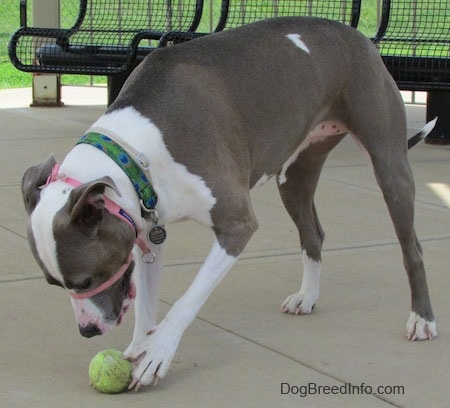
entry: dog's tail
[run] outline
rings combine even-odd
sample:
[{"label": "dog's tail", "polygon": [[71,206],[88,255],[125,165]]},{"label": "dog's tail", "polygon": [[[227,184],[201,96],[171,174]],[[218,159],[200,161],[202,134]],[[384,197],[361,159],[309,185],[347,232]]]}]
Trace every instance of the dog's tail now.
[{"label": "dog's tail", "polygon": [[420,131],[420,132],[415,135],[408,140],[408,149],[412,148],[414,146],[421,141],[426,138],[428,134],[432,131],[436,124],[438,118],[436,116],[436,118],[428,122]]}]

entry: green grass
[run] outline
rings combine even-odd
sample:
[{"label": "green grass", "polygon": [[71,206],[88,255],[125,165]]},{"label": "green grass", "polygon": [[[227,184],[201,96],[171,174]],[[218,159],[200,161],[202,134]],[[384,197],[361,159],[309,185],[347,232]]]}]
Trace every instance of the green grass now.
[{"label": "green grass", "polygon": [[25,87],[31,85],[31,75],[23,73],[14,68],[12,64],[10,63],[7,51],[7,46],[10,36],[14,29],[18,27],[19,23],[19,2],[11,0],[2,0],[0,3],[0,89],[16,87]]},{"label": "green grass", "polygon": [[17,70],[10,62],[2,61],[0,64],[0,89],[29,87],[31,85],[31,75],[22,72]]},{"label": "green grass", "polygon": [[358,30],[367,36],[371,38],[375,36],[377,29],[378,25],[377,8],[377,0],[363,0],[362,4],[360,17],[358,25]]}]

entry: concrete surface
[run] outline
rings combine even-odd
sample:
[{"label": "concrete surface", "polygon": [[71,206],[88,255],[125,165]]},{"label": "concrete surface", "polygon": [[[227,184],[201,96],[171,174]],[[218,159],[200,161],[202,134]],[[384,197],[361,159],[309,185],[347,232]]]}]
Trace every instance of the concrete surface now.
[{"label": "concrete surface", "polygon": [[[124,349],[131,339],[133,320],[132,312],[124,319],[124,323],[109,335],[86,340],[78,334],[68,295],[63,290],[47,285],[30,252],[26,240],[26,219],[19,188],[22,172],[29,166],[43,160],[52,151],[60,161],[83,132],[105,110],[106,92],[105,88],[77,88],[63,87],[64,108],[29,108],[31,90],[0,91],[0,157],[2,165],[0,180],[0,248],[3,265],[0,272],[1,322],[0,407],[278,407],[447,407],[450,400],[449,250],[450,246],[450,147],[421,144],[409,152],[417,186],[416,227],[424,248],[429,284],[438,326],[439,337],[433,341],[412,343],[406,340],[404,332],[409,310],[409,291],[397,241],[385,206],[365,156],[351,139],[347,138],[332,152],[324,170],[317,194],[317,208],[327,235],[324,248],[321,294],[317,307],[311,316],[288,316],[278,310],[286,296],[298,290],[300,261],[296,232],[281,203],[273,180],[253,192],[254,203],[260,226],[241,259],[214,293],[186,333],[167,377],[155,388],[117,395],[103,395],[90,388],[87,373],[88,363],[96,352],[108,347]],[[162,317],[192,280],[211,244],[212,233],[188,221],[170,227],[160,305]],[[411,134],[424,124],[424,107],[407,107]],[[316,394],[303,397],[287,392],[287,384],[302,393],[307,385]]]}]

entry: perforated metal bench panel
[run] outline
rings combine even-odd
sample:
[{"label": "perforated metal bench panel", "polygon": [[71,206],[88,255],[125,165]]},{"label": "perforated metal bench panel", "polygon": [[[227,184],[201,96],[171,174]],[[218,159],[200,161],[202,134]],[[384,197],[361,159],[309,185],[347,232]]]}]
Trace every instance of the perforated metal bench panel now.
[{"label": "perforated metal bench panel", "polygon": [[381,26],[375,40],[384,61],[400,88],[414,90],[450,89],[450,2],[446,0],[416,0],[412,1],[398,0],[384,0]]},{"label": "perforated metal bench panel", "polygon": [[194,31],[200,22],[203,6],[203,0],[80,0],[78,16],[71,26],[67,28],[52,29],[26,26],[26,7],[22,12],[22,26],[13,36],[9,45],[9,52],[11,60],[18,69],[28,72],[91,74],[111,75],[128,71],[136,63],[136,59],[141,59],[153,49],[145,40],[159,40],[164,33],[170,31]]}]

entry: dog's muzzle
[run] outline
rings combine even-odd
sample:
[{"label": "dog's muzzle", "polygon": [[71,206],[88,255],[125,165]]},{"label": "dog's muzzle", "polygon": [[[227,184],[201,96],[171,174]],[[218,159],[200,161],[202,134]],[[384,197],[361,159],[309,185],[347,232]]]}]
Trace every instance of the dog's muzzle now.
[{"label": "dog's muzzle", "polygon": [[121,309],[120,313],[116,319],[108,319],[107,316],[102,316],[102,312],[97,313],[89,312],[92,307],[95,311],[95,302],[92,298],[101,294],[121,279],[128,270],[133,260],[132,252],[130,254],[128,260],[113,276],[94,289],[84,292],[79,293],[72,290],[68,291],[72,299],[72,303],[78,323],[80,334],[84,337],[90,338],[97,335],[101,335],[110,331],[115,326],[120,324],[123,316],[127,311],[131,305],[135,297],[135,289],[130,277],[129,286],[126,295],[122,301]]}]

